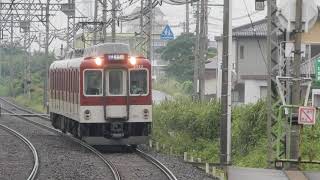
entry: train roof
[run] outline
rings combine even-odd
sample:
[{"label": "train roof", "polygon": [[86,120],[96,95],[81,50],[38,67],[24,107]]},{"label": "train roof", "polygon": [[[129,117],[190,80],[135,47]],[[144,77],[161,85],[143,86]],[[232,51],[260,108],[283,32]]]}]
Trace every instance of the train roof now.
[{"label": "train roof", "polygon": [[80,67],[80,63],[81,64],[83,59],[84,59],[82,56],[81,58],[77,58],[65,60],[59,60],[55,61],[50,65],[50,69],[58,69],[63,68],[61,69],[70,68],[76,68]]},{"label": "train roof", "polygon": [[130,54],[130,48],[128,44],[120,43],[105,43],[101,44],[95,45],[94,46],[86,48],[84,51],[84,53],[83,57],[94,57],[101,56],[105,54]]}]

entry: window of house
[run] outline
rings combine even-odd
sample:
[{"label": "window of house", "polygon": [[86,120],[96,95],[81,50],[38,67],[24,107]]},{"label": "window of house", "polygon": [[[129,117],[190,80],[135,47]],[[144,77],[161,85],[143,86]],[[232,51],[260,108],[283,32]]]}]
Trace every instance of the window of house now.
[{"label": "window of house", "polygon": [[148,75],[147,70],[131,70],[130,73],[130,94],[135,95],[144,95],[148,94]]},{"label": "window of house", "polygon": [[239,53],[240,59],[244,59],[244,47],[242,44],[240,47]]},{"label": "window of house", "polygon": [[101,96],[102,94],[102,71],[98,70],[86,70],[84,73],[84,91],[85,95],[92,96]]},{"label": "window of house", "polygon": [[110,70],[108,74],[109,76],[109,85],[108,83],[109,89],[109,94],[112,95],[120,95],[124,94],[124,75],[123,70],[117,69],[113,69],[115,70]]}]

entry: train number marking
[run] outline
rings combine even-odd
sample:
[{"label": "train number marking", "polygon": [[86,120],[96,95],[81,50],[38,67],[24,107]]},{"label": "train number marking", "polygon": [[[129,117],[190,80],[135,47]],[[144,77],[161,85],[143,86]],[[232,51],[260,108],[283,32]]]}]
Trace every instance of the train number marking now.
[{"label": "train number marking", "polygon": [[134,68],[136,69],[140,69],[144,68],[143,65],[135,65]]}]

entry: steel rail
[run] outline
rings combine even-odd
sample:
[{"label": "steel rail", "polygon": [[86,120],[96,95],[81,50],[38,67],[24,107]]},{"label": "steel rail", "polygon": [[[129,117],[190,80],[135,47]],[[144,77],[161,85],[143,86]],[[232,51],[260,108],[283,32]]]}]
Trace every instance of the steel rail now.
[{"label": "steel rail", "polygon": [[27,179],[28,180],[34,180],[36,177],[39,167],[39,159],[38,154],[36,149],[33,145],[26,137],[22,135],[18,132],[2,124],[0,124],[0,128],[4,129],[6,131],[15,136],[25,143],[28,146],[31,151],[33,155],[33,158],[34,162],[32,170]]},{"label": "steel rail", "polygon": [[[10,101],[2,97],[0,97],[0,101],[1,100],[9,104],[17,109],[25,112],[28,113],[32,114],[37,117],[40,117],[50,120],[49,115],[50,114],[43,115],[45,114],[37,114],[34,112],[30,110],[24,108],[18,105],[17,105]],[[15,114],[17,114],[16,112]]]},{"label": "steel rail", "polygon": [[156,166],[167,176],[169,180],[177,180],[177,179],[173,173],[163,164],[159,161],[150,155],[146,153],[139,149],[137,149],[135,150],[136,154],[137,154],[143,158],[150,162]]},{"label": "steel rail", "polygon": [[[104,158],[104,156],[97,150],[83,141],[80,140],[71,136],[69,136],[59,131],[58,130],[35,121],[22,116],[18,116],[19,118],[24,120],[37,126],[48,130],[53,132],[64,136],[79,144],[92,152],[98,156],[108,167],[111,171],[115,180],[120,180],[122,179],[120,174],[118,170],[114,164],[110,161]],[[23,111],[23,108],[16,105],[11,102],[8,101],[1,97],[0,96],[0,100],[1,100],[13,106],[18,109]],[[3,107],[0,108],[10,113],[15,114],[15,112]],[[48,117],[40,116],[39,117],[47,120],[51,120]],[[25,112],[29,111],[29,113],[33,113],[34,112],[24,109]]]}]

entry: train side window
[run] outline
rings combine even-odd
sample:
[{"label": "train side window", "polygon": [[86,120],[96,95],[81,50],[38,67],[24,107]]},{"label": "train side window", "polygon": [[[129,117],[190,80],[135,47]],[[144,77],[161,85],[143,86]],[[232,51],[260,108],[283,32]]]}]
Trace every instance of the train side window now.
[{"label": "train side window", "polygon": [[146,70],[131,70],[130,73],[130,95],[147,95],[148,93],[148,71]]},{"label": "train side window", "polygon": [[102,94],[102,71],[100,70],[86,70],[84,73],[84,80],[85,78],[84,85],[84,91],[85,95],[90,96],[101,96]]},{"label": "train side window", "polygon": [[117,96],[125,94],[124,93],[124,88],[125,84],[124,77],[124,71],[120,69],[113,69],[108,71],[108,84],[109,94]]}]

